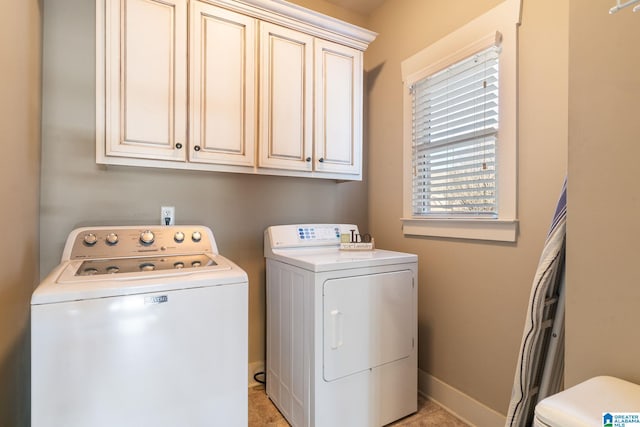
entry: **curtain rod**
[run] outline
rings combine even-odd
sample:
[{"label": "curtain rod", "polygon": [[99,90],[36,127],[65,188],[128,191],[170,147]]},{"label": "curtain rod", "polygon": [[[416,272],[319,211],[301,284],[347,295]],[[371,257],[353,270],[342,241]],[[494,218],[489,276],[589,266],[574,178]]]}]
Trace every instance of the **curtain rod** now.
[{"label": "curtain rod", "polygon": [[[609,10],[609,14],[613,14],[620,10],[637,3],[640,2],[640,0],[630,0],[622,4],[620,0],[616,0],[617,2],[618,3]],[[636,11],[640,10],[640,5],[634,7],[633,12],[638,12]]]}]

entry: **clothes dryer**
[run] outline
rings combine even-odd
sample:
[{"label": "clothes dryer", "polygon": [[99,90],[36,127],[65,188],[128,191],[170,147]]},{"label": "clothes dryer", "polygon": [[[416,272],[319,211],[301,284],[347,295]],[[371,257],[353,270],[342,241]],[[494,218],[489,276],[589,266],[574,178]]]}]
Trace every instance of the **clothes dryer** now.
[{"label": "clothes dryer", "polygon": [[417,255],[376,249],[369,251],[343,251],[339,249],[342,234],[358,233],[358,226],[345,224],[272,225],[265,232],[265,250],[267,277],[267,339],[266,384],[267,393],[292,426],[382,426],[417,411]]}]

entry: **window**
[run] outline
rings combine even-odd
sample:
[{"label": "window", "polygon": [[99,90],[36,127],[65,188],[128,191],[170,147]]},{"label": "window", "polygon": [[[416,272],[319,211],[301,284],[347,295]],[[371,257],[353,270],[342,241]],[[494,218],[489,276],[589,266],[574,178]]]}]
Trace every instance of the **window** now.
[{"label": "window", "polygon": [[441,217],[497,216],[495,150],[499,124],[498,106],[499,80],[499,45],[493,45],[417,82],[411,87],[412,109],[412,164],[413,170],[412,211],[414,216]]},{"label": "window", "polygon": [[404,234],[505,241],[515,241],[517,232],[516,202],[516,30],[520,14],[520,0],[507,0],[485,14],[403,62],[402,69],[405,88],[404,117]]}]

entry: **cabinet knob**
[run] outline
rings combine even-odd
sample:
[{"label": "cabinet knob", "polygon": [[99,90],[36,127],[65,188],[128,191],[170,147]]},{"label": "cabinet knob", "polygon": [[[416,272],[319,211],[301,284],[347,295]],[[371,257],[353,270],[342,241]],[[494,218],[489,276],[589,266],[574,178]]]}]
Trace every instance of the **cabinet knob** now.
[{"label": "cabinet knob", "polygon": [[201,149],[202,148],[198,145],[195,145],[194,148],[195,151],[200,151]]},{"label": "cabinet knob", "polygon": [[324,158],[321,157],[321,159],[320,157],[318,161],[321,163],[325,162],[324,161]]},{"label": "cabinet knob", "polygon": [[305,160],[306,162],[310,162],[311,161],[311,157],[307,157]]},{"label": "cabinet knob", "polygon": [[176,143],[175,147],[177,148],[175,149],[182,149],[183,145],[180,143]]}]

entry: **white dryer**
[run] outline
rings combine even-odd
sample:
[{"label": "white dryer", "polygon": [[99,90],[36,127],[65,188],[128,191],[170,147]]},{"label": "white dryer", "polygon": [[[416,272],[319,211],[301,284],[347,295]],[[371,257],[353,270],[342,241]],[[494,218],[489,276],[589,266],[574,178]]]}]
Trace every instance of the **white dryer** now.
[{"label": "white dryer", "polygon": [[345,224],[272,225],[265,232],[265,250],[267,277],[267,331],[266,392],[292,426],[336,427],[382,426],[417,411],[417,255],[383,250],[363,251],[340,251],[340,234],[358,233],[358,226]]},{"label": "white dryer", "polygon": [[31,419],[33,427],[103,427],[180,426],[199,427],[226,426],[247,427],[247,301],[248,283],[246,273],[231,261],[220,255],[212,231],[204,226],[128,227],[97,227],[76,229],[69,235],[60,264],[42,282],[34,292],[31,302]]}]

